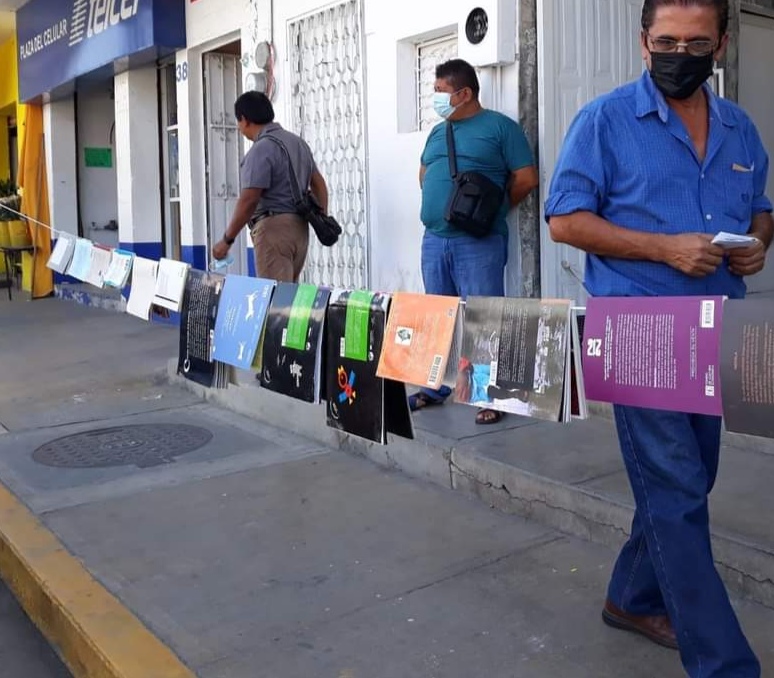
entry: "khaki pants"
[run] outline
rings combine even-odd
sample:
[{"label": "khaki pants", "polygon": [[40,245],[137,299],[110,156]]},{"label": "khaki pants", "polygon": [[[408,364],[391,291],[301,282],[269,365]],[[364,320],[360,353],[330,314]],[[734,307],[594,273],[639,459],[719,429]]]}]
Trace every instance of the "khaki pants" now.
[{"label": "khaki pants", "polygon": [[258,277],[284,282],[298,282],[307,254],[309,238],[309,226],[297,214],[283,213],[265,217],[257,222],[251,230],[251,234],[254,246],[256,269]]}]

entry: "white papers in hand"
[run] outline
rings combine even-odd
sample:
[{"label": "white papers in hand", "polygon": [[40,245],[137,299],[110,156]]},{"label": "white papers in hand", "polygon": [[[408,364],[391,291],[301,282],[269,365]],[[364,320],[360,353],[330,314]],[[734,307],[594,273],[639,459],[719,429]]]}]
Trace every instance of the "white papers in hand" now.
[{"label": "white papers in hand", "polygon": [[748,247],[758,242],[758,239],[752,236],[735,234],[721,231],[713,238],[712,243],[721,247],[724,249],[731,249]]}]

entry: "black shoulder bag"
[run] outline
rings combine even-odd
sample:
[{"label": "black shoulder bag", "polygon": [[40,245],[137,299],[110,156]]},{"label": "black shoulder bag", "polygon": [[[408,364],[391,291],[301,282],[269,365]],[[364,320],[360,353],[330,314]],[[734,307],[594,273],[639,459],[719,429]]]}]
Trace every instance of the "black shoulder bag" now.
[{"label": "black shoulder bag", "polygon": [[476,172],[457,173],[456,149],[452,124],[448,122],[446,127],[447,149],[449,165],[453,186],[451,195],[446,206],[444,218],[452,225],[474,237],[480,238],[489,235],[504,201],[504,190],[483,174]]},{"label": "black shoulder bag", "polygon": [[289,151],[283,142],[269,133],[264,136],[279,145],[287,159],[289,166],[291,189],[293,193],[295,212],[310,224],[321,244],[328,247],[333,246],[337,241],[342,232],[342,228],[335,218],[325,213],[312,192],[307,188],[302,193]]}]

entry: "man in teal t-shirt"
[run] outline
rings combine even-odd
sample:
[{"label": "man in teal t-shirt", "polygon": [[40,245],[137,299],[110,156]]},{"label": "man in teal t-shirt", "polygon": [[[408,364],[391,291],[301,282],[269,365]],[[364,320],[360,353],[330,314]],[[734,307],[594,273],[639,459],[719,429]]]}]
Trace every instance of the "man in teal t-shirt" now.
[{"label": "man in teal t-shirt", "polygon": [[[425,226],[422,248],[422,273],[426,293],[453,296],[504,296],[504,271],[507,255],[508,228],[506,218],[509,209],[523,200],[538,184],[538,176],[530,146],[519,124],[501,113],[483,108],[479,101],[479,82],[474,68],[463,60],[455,59],[437,66],[436,74],[434,109],[446,121],[439,124],[431,131],[421,158],[420,183],[422,190],[421,220]],[[453,127],[458,172],[476,171],[505,189],[506,197],[488,235],[481,238],[473,237],[451,225],[444,217],[445,209],[453,188],[446,137],[448,123]],[[423,389],[409,398],[412,410],[443,402],[451,390],[443,386],[440,390]],[[476,423],[487,424],[499,421],[501,413],[485,409],[477,412]]]}]

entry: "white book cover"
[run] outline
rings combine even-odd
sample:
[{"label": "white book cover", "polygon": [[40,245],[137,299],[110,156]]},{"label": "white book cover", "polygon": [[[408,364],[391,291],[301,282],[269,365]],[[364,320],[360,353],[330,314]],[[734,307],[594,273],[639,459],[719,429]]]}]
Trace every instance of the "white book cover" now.
[{"label": "white book cover", "polygon": [[104,277],[110,265],[112,255],[110,249],[97,245],[93,245],[90,269],[85,281],[94,286],[100,288],[104,288]]},{"label": "white book cover", "polygon": [[76,236],[65,233],[61,233],[58,238],[55,246],[47,263],[48,268],[60,274],[64,274],[72,258],[76,244]]},{"label": "white book cover", "polygon": [[82,238],[78,238],[76,242],[72,258],[66,271],[67,275],[85,282],[91,269],[91,264],[93,248],[93,244],[90,240]]},{"label": "white book cover", "polygon": [[158,266],[158,262],[140,257],[135,257],[133,263],[131,288],[126,309],[127,313],[148,321],[151,307],[154,302],[154,296],[156,285]]},{"label": "white book cover", "polygon": [[119,249],[113,250],[110,265],[104,279],[105,286],[116,288],[123,288],[126,284],[132,269],[134,254],[128,251]]},{"label": "white book cover", "polygon": [[180,311],[187,276],[190,265],[186,263],[165,258],[161,258],[159,262],[155,291],[153,303],[157,305],[175,312]]}]

